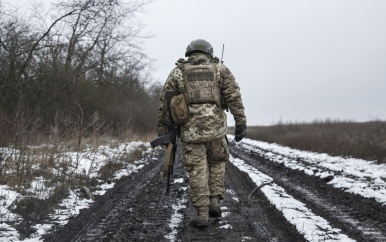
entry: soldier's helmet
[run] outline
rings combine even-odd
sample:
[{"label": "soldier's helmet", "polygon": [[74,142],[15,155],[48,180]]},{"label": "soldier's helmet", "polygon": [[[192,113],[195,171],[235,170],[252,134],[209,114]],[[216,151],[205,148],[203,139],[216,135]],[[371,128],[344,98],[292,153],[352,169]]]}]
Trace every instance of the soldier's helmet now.
[{"label": "soldier's helmet", "polygon": [[213,57],[213,48],[211,44],[205,40],[201,39],[198,39],[191,42],[186,49],[185,56],[186,57],[190,56],[191,54],[198,53],[204,53],[208,54]]}]

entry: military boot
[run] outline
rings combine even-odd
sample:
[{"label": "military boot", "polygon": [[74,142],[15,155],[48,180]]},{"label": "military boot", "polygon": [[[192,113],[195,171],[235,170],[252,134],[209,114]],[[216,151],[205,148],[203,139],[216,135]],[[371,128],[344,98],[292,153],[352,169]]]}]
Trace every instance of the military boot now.
[{"label": "military boot", "polygon": [[191,221],[191,225],[197,227],[207,227],[209,225],[208,222],[208,207],[198,207],[196,208],[197,214],[197,216]]},{"label": "military boot", "polygon": [[222,216],[222,212],[219,204],[220,202],[221,197],[219,195],[215,195],[215,196],[210,197],[209,212],[209,216],[212,217],[220,217]]}]

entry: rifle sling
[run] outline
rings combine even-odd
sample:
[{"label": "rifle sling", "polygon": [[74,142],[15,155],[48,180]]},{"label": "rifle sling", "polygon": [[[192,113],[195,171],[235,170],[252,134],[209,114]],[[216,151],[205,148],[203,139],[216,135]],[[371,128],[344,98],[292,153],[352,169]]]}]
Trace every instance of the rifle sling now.
[{"label": "rifle sling", "polygon": [[163,168],[162,178],[163,178],[168,175],[169,167],[170,162],[173,154],[172,155],[173,144],[169,142],[165,157],[165,160]]}]

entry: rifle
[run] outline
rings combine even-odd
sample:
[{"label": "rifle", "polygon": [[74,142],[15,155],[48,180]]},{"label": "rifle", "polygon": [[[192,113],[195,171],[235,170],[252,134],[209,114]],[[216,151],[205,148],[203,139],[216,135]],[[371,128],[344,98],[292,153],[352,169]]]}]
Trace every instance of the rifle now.
[{"label": "rifle", "polygon": [[177,142],[176,138],[177,132],[176,126],[172,118],[170,106],[170,103],[173,96],[177,95],[177,91],[173,90],[165,91],[165,98],[167,106],[169,113],[169,120],[162,120],[167,125],[168,129],[168,134],[159,137],[150,142],[151,146],[154,148],[160,145],[166,145],[167,147],[163,169],[162,175],[161,179],[167,176],[167,185],[166,194],[169,194],[170,184],[170,178],[173,173],[173,167],[175,159],[175,156],[177,148]]}]

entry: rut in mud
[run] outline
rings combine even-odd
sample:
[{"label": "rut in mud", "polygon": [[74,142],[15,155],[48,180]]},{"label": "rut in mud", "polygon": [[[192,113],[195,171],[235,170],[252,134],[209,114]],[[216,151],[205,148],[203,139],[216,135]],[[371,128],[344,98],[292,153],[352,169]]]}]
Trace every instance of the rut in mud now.
[{"label": "rut in mud", "polygon": [[[170,194],[165,194],[165,180],[160,180],[160,173],[163,161],[163,151],[158,150],[147,164],[141,169],[127,177],[121,178],[112,189],[98,199],[89,209],[82,210],[80,214],[72,219],[64,227],[59,227],[44,237],[45,241],[307,241],[276,207],[272,205],[260,189],[255,190],[256,184],[243,172],[229,162],[226,169],[226,189],[225,198],[222,202],[223,218],[210,219],[210,226],[205,229],[192,228],[189,221],[196,215],[189,201],[188,177],[183,169],[181,158],[181,150],[178,150]],[[233,156],[241,158],[250,165],[258,169],[273,178],[275,183],[286,189],[289,194],[305,204],[316,214],[327,219],[332,226],[339,229],[352,239],[359,241],[386,241],[386,208],[372,200],[345,193],[326,184],[327,181],[285,168],[284,166],[268,162],[256,154],[248,153],[231,143],[230,149]]]}]

